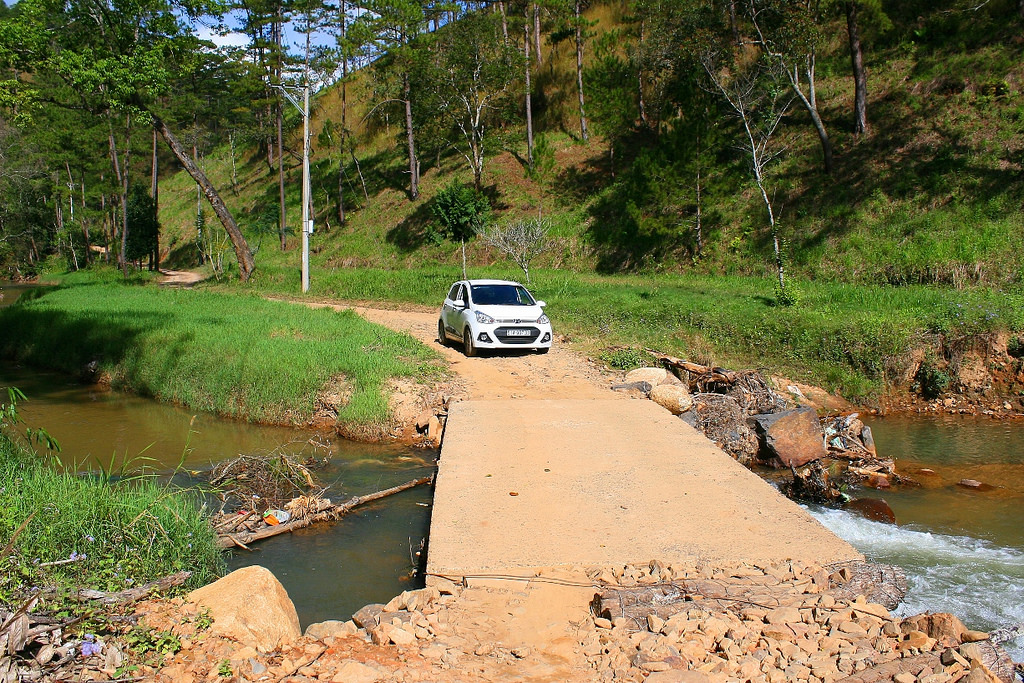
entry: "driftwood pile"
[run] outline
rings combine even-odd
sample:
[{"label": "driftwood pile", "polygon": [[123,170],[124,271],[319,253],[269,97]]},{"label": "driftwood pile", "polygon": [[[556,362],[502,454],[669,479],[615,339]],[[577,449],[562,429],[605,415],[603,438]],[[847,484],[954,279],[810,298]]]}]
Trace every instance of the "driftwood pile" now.
[{"label": "driftwood pile", "polygon": [[[648,350],[692,394],[692,407],[680,417],[696,428],[742,463],[749,466],[764,466],[789,469],[793,479],[782,486],[786,494],[798,500],[836,506],[844,504],[850,499],[840,491],[846,485],[851,484],[883,489],[906,481],[897,474],[893,459],[879,457],[869,428],[859,418],[858,413],[822,418],[816,422],[814,414],[798,416],[789,423],[806,422],[803,429],[783,434],[780,439],[772,431],[775,423],[784,431],[792,428],[775,419],[799,409],[797,405],[786,393],[776,391],[762,370],[731,370],[717,366],[704,365]],[[784,457],[776,448],[779,441],[796,445],[796,458]]]},{"label": "driftwood pile", "polygon": [[330,499],[317,495],[305,495],[296,497],[284,505],[284,510],[289,513],[289,520],[282,523],[270,523],[267,518],[252,509],[231,513],[219,513],[212,521],[218,537],[218,544],[223,548],[237,547],[248,550],[248,545],[254,542],[307,527],[315,523],[337,520],[357,507],[420,485],[431,483],[434,477],[428,476],[415,479],[384,490],[361,496],[354,496],[341,503],[333,504]]},{"label": "driftwood pile", "polygon": [[[70,594],[53,588],[38,590],[16,606],[0,605],[0,683],[12,683],[32,680],[51,681],[90,680],[86,672],[100,671],[111,678],[125,661],[125,651],[111,638],[102,639],[92,634],[82,634],[80,623],[92,607],[101,606],[105,622],[120,622],[127,627],[134,625],[134,616],[114,614],[156,592],[184,584],[192,573],[183,571],[137,587],[116,592],[81,589]],[[83,604],[74,617],[37,609],[42,599],[57,595]]]}]

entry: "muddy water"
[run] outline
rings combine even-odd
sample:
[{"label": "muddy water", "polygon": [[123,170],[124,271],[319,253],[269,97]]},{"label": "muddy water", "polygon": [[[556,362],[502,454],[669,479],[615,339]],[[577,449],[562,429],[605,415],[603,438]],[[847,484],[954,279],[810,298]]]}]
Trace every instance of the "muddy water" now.
[{"label": "muddy water", "polygon": [[[896,514],[897,526],[868,521],[850,513],[833,510],[814,510],[818,519],[873,560],[901,565],[908,573],[909,590],[903,612],[914,613],[926,610],[955,612],[972,628],[995,629],[1024,623],[1024,421],[1003,422],[969,417],[913,417],[880,418],[871,422],[880,455],[895,456],[898,471],[917,480],[921,486],[882,492],[868,489],[855,495],[885,499]],[[1024,639],[1008,644],[1015,659],[1024,661]],[[989,485],[985,490],[968,489],[957,484],[963,479],[973,479]]]},{"label": "muddy water", "polygon": [[[280,449],[296,455],[329,458],[329,465],[317,473],[319,480],[330,487],[326,495],[337,500],[386,488],[432,472],[435,453],[394,446],[376,446],[347,442],[318,432],[245,424],[162,404],[143,398],[86,386],[58,374],[17,367],[0,360],[0,402],[7,402],[6,386],[19,387],[29,398],[18,407],[28,427],[44,427],[61,445],[60,459],[69,466],[85,469],[103,468],[116,471],[125,463],[167,472],[181,467],[191,471],[208,469],[213,463],[244,453],[267,453]],[[420,487],[375,503],[334,524],[271,539],[253,546],[254,551],[233,553],[228,562],[231,569],[258,563],[271,569],[287,589],[297,608],[302,626],[325,619],[346,619],[364,604],[385,601],[414,583],[410,576],[420,543],[427,535],[431,497],[429,487]],[[11,304],[26,288],[0,285],[0,307]]]},{"label": "muddy water", "polygon": [[[12,367],[0,361],[0,387],[16,386],[30,398],[18,408],[28,427],[43,427],[61,444],[60,458],[68,465],[84,469],[102,468],[117,471],[125,461],[131,466],[147,465],[159,471],[208,469],[212,464],[240,453],[267,453],[280,449],[294,455],[329,458],[329,465],[316,473],[319,480],[330,487],[326,495],[337,500],[382,489],[431,473],[436,453],[394,446],[374,446],[333,439],[324,433],[240,423],[161,404],[151,400],[81,385],[60,375]],[[411,572],[419,545],[428,533],[431,489],[422,487],[377,502],[337,523],[274,538],[253,546],[253,552],[235,551],[228,560],[231,569],[258,563],[271,569],[287,589],[297,608],[303,626],[326,619],[346,619],[364,604],[383,601],[412,586]]]}]

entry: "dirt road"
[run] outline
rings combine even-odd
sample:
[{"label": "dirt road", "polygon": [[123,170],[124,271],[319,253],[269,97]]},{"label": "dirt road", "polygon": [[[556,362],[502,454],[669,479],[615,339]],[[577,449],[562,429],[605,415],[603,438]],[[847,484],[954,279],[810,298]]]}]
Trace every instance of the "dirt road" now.
[{"label": "dirt road", "polygon": [[393,310],[341,304],[322,304],[338,310],[351,309],[370,321],[410,335],[443,354],[453,370],[464,393],[461,397],[470,400],[509,399],[609,399],[620,395],[608,390],[615,377],[604,373],[593,363],[573,352],[559,342],[556,329],[556,342],[549,353],[543,355],[528,351],[487,355],[479,357],[466,357],[457,344],[441,345],[437,340],[438,311],[431,309]]}]

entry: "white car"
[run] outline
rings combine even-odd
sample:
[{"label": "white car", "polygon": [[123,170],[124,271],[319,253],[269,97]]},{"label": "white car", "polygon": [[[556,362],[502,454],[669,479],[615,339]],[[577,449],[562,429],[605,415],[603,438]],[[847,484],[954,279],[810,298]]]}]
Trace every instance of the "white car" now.
[{"label": "white car", "polygon": [[545,354],[552,345],[552,327],[543,310],[545,302],[535,300],[526,288],[518,282],[498,280],[466,280],[454,283],[450,289],[442,307],[438,324],[438,341],[445,345],[450,340],[461,340],[466,356],[474,356],[482,349],[533,349]]}]

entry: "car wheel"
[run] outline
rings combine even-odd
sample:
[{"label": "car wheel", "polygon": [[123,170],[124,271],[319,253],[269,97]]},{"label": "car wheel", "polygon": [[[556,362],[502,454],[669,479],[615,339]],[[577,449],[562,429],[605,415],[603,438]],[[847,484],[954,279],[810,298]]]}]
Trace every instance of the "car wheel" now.
[{"label": "car wheel", "polygon": [[439,319],[438,324],[438,334],[437,339],[438,343],[442,346],[448,346],[448,341],[444,325],[443,320]]},{"label": "car wheel", "polygon": [[472,357],[477,355],[477,350],[473,342],[472,331],[468,326],[464,331],[463,337],[464,349],[464,354],[468,357]]}]

